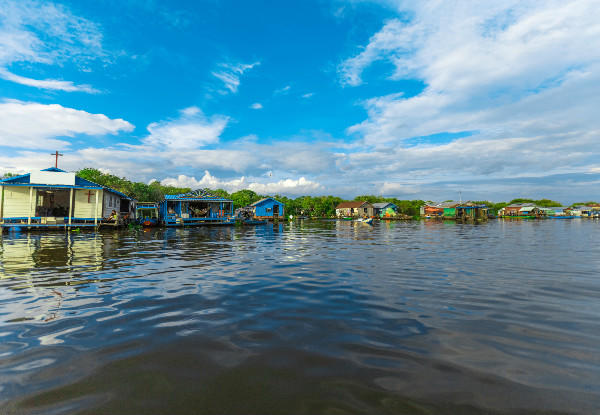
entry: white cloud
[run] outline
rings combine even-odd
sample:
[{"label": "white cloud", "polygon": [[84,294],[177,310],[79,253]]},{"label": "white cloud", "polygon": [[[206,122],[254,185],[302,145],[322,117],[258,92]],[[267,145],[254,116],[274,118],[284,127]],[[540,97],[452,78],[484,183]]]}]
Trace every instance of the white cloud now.
[{"label": "white cloud", "polygon": [[315,94],[313,93],[305,93],[307,94],[303,94],[302,97],[303,98],[307,99],[312,97]]},{"label": "white cloud", "polygon": [[250,108],[255,109],[263,109],[263,105],[260,103],[255,103],[251,105]]},{"label": "white cloud", "polygon": [[181,111],[181,116],[177,119],[152,123],[147,128],[150,135],[143,139],[144,144],[152,146],[157,146],[171,150],[193,150],[206,145],[218,143],[221,134],[227,125],[228,121],[228,117],[216,115],[212,117],[208,118],[196,107],[190,107]]},{"label": "white cloud", "polygon": [[212,73],[212,75],[222,81],[225,85],[226,89],[219,92],[226,95],[229,92],[236,94],[240,83],[240,78],[244,73],[258,65],[260,65],[260,62],[255,62],[251,64],[244,64],[240,63],[236,64],[223,63],[219,65],[221,69]]},{"label": "white cloud", "polygon": [[7,69],[11,65],[22,62],[53,65],[61,65],[68,61],[81,65],[91,60],[107,56],[102,47],[102,34],[98,25],[80,17],[73,15],[66,7],[49,2],[42,2],[35,0],[0,0],[0,59],[1,77],[10,81],[39,88],[69,91],[98,92],[87,85],[76,85],[69,81],[50,80],[35,80],[15,74]]},{"label": "white cloud", "polygon": [[93,114],[82,111],[64,107],[56,104],[46,105],[35,103],[8,100],[0,103],[0,145],[10,147],[33,148],[48,148],[67,147],[71,144],[61,137],[73,137],[78,134],[96,135],[111,134],[117,134],[121,131],[132,131],[135,127],[128,122],[121,119],[111,119],[102,114]]},{"label": "white cloud", "polygon": [[194,189],[205,188],[216,189],[221,188],[231,193],[245,189],[249,189],[254,191],[259,194],[306,194],[323,189],[323,186],[316,182],[308,180],[304,177],[297,179],[284,179],[274,183],[248,182],[244,176],[236,179],[224,180],[211,175],[207,169],[202,179],[198,180],[194,177],[190,177],[185,175],[180,175],[176,178],[166,178],[160,182],[164,185],[170,185],[178,187],[188,187]]},{"label": "white cloud", "polygon": [[[396,93],[364,101],[369,118],[347,130],[357,136],[365,147],[356,149],[340,162],[346,172],[365,171],[368,164],[386,167],[388,173],[408,178],[416,174],[429,175],[430,180],[454,178],[504,174],[516,175],[553,174],[563,170],[580,171],[600,156],[600,120],[595,109],[600,107],[600,49],[590,46],[600,44],[600,9],[595,1],[586,0],[530,2],[512,0],[498,3],[471,1],[445,2],[398,2],[398,9],[406,18],[387,21],[363,50],[340,65],[341,82],[359,87],[365,76],[376,76],[380,71],[363,72],[375,61],[384,60],[392,64],[393,70],[384,75],[394,80],[417,79],[424,83],[425,89],[414,97]],[[445,143],[419,144],[419,138],[441,133],[456,133],[471,131],[472,136]]]},{"label": "white cloud", "polygon": [[291,88],[291,86],[289,85],[286,86],[280,89],[275,90],[274,93],[276,95],[283,94],[287,94]]},{"label": "white cloud", "polygon": [[100,91],[94,89],[89,85],[75,85],[72,81],[50,80],[37,80],[16,75],[0,67],[0,78],[24,85],[31,86],[43,89],[60,90],[68,92],[81,92],[96,93]]}]

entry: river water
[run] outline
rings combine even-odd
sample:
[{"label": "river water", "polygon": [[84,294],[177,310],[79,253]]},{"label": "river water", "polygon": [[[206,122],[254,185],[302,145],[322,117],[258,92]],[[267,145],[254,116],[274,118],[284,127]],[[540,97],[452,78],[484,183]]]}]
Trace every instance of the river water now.
[{"label": "river water", "polygon": [[492,221],[479,225],[448,222],[380,222],[373,225],[344,221],[307,221],[252,227],[130,230],[89,233],[5,233],[0,239],[0,413],[7,414],[168,414],[425,413],[567,413],[580,414],[599,413],[600,396],[600,222],[596,220]]}]

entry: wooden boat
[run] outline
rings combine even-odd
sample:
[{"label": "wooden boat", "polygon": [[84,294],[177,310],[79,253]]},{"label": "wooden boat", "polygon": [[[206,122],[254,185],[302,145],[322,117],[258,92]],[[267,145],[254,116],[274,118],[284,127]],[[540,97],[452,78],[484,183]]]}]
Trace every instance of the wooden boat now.
[{"label": "wooden boat", "polygon": [[260,225],[267,224],[268,220],[262,220],[246,219],[242,219],[242,223],[245,225]]},{"label": "wooden boat", "polygon": [[154,203],[141,202],[136,205],[135,210],[135,220],[136,224],[146,227],[151,227],[159,225],[158,209],[157,205]]},{"label": "wooden boat", "polygon": [[371,224],[373,223],[373,219],[371,218],[360,218],[356,220],[359,222],[365,223],[367,224]]}]

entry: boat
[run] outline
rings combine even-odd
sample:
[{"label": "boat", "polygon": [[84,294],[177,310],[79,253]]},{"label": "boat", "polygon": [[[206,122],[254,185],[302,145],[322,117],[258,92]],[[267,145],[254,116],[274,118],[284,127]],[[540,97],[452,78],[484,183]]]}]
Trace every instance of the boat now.
[{"label": "boat", "polygon": [[242,219],[242,223],[245,225],[260,225],[267,224],[268,222],[268,220],[262,220],[246,219]]},{"label": "boat", "polygon": [[151,227],[159,225],[158,208],[155,203],[147,202],[137,202],[135,209],[135,220],[136,224],[146,227]]},{"label": "boat", "polygon": [[356,220],[359,222],[365,223],[367,224],[371,224],[373,223],[373,219],[371,218],[360,218]]}]

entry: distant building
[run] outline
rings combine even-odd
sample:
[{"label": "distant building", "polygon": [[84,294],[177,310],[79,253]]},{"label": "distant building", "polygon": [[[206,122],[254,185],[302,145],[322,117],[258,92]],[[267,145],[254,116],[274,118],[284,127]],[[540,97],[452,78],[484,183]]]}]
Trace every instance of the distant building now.
[{"label": "distant building", "polygon": [[444,202],[429,202],[424,205],[420,207],[420,213],[421,217],[442,217],[440,216],[449,217],[454,217],[455,213],[456,213],[455,208],[460,205],[460,202],[454,201],[448,201]]},{"label": "distant building", "polygon": [[258,219],[271,219],[275,220],[279,218],[284,216],[284,204],[274,199],[275,198],[267,197],[269,198],[264,198],[250,205],[250,208],[252,208],[254,217]]},{"label": "distant building", "polygon": [[374,215],[383,218],[396,216],[398,207],[394,204],[390,202],[384,202],[382,203],[374,203],[373,205]]},{"label": "distant building", "polygon": [[498,211],[498,216],[526,216],[532,214],[530,213],[537,210],[537,205],[533,203],[515,203],[517,204],[512,204],[503,208]]},{"label": "distant building", "polygon": [[371,217],[374,215],[374,208],[372,204],[366,201],[355,201],[353,202],[344,202],[339,204],[336,208],[336,216],[341,217],[362,217],[366,216]]}]

